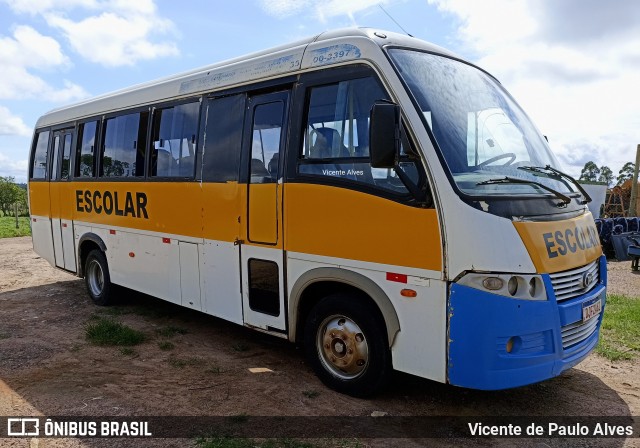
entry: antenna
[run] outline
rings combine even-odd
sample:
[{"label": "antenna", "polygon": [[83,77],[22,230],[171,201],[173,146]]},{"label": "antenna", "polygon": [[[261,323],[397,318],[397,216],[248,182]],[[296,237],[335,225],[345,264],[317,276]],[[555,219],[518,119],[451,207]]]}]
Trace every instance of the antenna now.
[{"label": "antenna", "polygon": [[402,31],[410,37],[414,37],[404,29],[388,12],[383,8],[382,4],[379,3],[378,5],[381,10],[399,27]]}]

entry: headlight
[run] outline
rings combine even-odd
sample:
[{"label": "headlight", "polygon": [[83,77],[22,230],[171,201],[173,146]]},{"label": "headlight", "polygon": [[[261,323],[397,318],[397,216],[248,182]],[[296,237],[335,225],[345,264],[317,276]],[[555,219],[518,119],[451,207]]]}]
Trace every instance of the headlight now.
[{"label": "headlight", "polygon": [[529,300],[547,300],[546,291],[541,276],[537,275],[494,273],[467,273],[457,281],[458,284],[484,291],[518,299]]}]

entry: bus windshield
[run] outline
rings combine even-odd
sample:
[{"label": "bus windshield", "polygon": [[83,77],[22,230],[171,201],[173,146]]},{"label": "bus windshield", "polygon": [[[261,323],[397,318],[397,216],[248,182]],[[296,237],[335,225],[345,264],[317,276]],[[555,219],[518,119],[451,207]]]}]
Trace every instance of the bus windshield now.
[{"label": "bus windshield", "polygon": [[[398,71],[416,100],[431,130],[453,179],[459,190],[471,196],[530,195],[549,194],[548,187],[561,193],[571,193],[575,191],[572,185],[564,179],[552,176],[540,176],[540,172],[526,168],[551,166],[558,169],[559,165],[549,148],[546,141],[519,106],[495,79],[482,71],[468,64],[442,56],[404,49],[390,49],[389,53]],[[517,179],[522,182],[507,182],[504,178]]]}]

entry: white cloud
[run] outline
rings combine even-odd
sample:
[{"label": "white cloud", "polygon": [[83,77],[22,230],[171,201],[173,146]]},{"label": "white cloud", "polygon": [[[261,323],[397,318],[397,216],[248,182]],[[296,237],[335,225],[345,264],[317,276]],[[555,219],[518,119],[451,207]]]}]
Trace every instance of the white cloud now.
[{"label": "white cloud", "polygon": [[3,0],[17,13],[40,15],[45,19],[48,25],[60,31],[75,51],[89,61],[111,67],[118,66],[133,65],[140,60],[147,60],[180,54],[176,44],[171,41],[157,41],[156,36],[177,34],[172,22],[158,14],[154,0]]},{"label": "white cloud", "polygon": [[295,15],[305,13],[325,23],[331,18],[341,16],[346,16],[350,18],[351,22],[355,24],[354,14],[361,12],[373,7],[377,7],[378,4],[386,4],[390,0],[293,0],[260,0],[260,4],[263,10],[274,17],[282,19]]},{"label": "white cloud", "polygon": [[15,13],[37,15],[55,8],[61,8],[66,9],[80,6],[85,7],[96,7],[97,2],[93,0],[3,0]]},{"label": "white cloud", "polygon": [[45,36],[29,26],[19,26],[14,29],[13,36],[0,36],[0,67],[2,67],[2,76],[0,76],[0,99],[20,99],[37,97],[46,101],[63,102],[86,97],[87,93],[79,86],[64,80],[65,88],[58,89],[50,85],[42,78],[34,73],[34,71],[49,71],[55,69],[64,68],[69,65],[69,60],[63,53],[57,41],[49,36]]},{"label": "white cloud", "polygon": [[27,136],[31,135],[31,129],[25,124],[21,118],[14,115],[6,107],[0,106],[0,135],[10,135]]},{"label": "white cloud", "polygon": [[175,44],[170,42],[156,43],[151,42],[147,37],[154,32],[165,32],[170,30],[173,25],[170,21],[152,16],[147,16],[134,13],[126,17],[114,13],[108,12],[76,22],[57,14],[46,14],[46,20],[50,26],[60,29],[68,39],[73,49],[89,61],[109,66],[133,65],[140,59],[151,59],[178,54],[178,50]]},{"label": "white cloud", "polygon": [[0,176],[4,177],[9,176],[14,177],[17,182],[22,182],[26,181],[26,176],[28,168],[28,161],[25,159],[19,160],[15,160],[8,157],[1,152],[0,153]]},{"label": "white cloud", "polygon": [[633,98],[640,84],[640,2],[623,2],[614,6],[598,0],[485,0],[481,2],[466,0],[427,0],[441,11],[454,17],[458,25],[456,37],[465,53],[473,55],[477,64],[497,76],[511,92],[544,133],[549,136],[551,145],[570,173],[577,174],[588,159],[599,165],[607,165],[616,173],[625,162],[633,160],[635,148],[640,141],[640,118]]},{"label": "white cloud", "polygon": [[13,37],[6,37],[0,38],[0,60],[4,64],[12,63],[13,65],[25,67],[46,68],[67,64],[68,60],[61,50],[60,46],[56,40],[48,36],[44,36],[34,29],[28,26],[17,26],[13,33]]}]

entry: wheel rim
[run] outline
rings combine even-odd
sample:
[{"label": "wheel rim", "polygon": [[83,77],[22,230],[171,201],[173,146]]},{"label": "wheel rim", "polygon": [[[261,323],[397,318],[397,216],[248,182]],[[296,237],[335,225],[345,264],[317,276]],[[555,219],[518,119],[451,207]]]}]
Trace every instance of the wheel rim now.
[{"label": "wheel rim", "polygon": [[103,290],[104,284],[104,275],[101,264],[96,260],[91,260],[88,267],[87,271],[87,275],[89,287],[93,296],[100,296]]},{"label": "wheel rim", "polygon": [[326,369],[336,376],[342,379],[353,379],[362,375],[368,366],[369,360],[368,344],[364,334],[358,325],[348,317],[340,315],[333,315],[326,318],[318,328],[316,340],[316,345],[319,357]]}]

